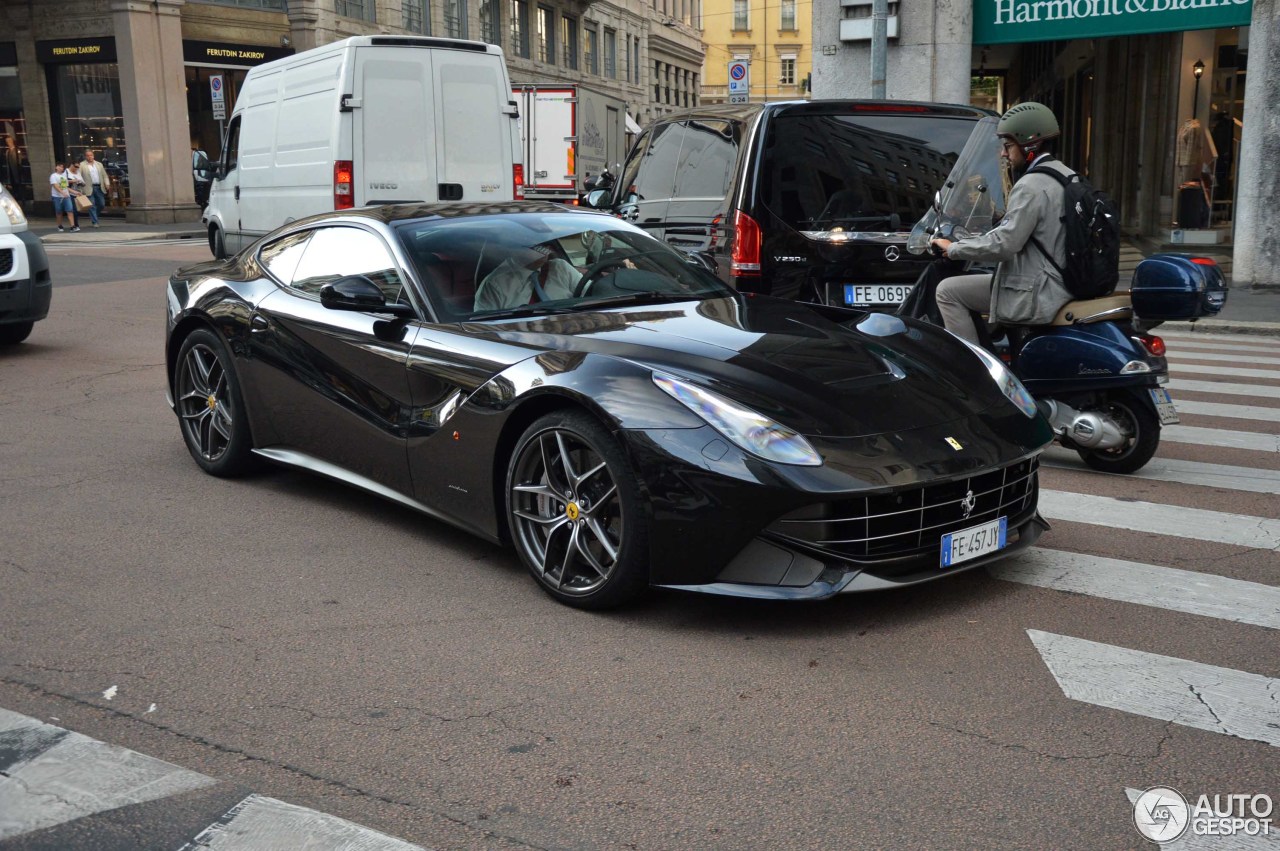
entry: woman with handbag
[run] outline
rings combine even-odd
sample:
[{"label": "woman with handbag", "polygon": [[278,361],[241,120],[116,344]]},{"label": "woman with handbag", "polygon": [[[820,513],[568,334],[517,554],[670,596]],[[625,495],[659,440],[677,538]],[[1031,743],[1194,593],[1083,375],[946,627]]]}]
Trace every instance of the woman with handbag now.
[{"label": "woman with handbag", "polygon": [[94,227],[98,227],[98,213],[95,205],[89,196],[85,179],[81,174],[78,164],[72,162],[67,165],[67,173],[76,214],[76,226],[78,227],[79,216],[87,212],[90,216]]}]

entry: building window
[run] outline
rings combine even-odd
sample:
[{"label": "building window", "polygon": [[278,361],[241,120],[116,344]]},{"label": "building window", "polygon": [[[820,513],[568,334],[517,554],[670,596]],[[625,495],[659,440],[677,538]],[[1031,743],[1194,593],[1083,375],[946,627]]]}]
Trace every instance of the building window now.
[{"label": "building window", "polygon": [[564,58],[563,64],[567,69],[577,70],[579,66],[578,59],[579,44],[578,29],[578,20],[568,17],[561,17],[562,43]]},{"label": "building window", "polygon": [[780,62],[780,69],[779,84],[783,86],[794,86],[796,78],[796,59],[793,57],[783,57]]},{"label": "building window", "polygon": [[513,55],[529,59],[528,20],[528,5],[527,0],[511,0],[511,20],[510,24],[511,44],[511,51]]},{"label": "building window", "polygon": [[639,38],[631,39],[631,52],[629,64],[630,82],[637,84],[641,83],[641,74],[639,48]]},{"label": "building window", "polygon": [[335,0],[335,13],[340,16],[355,18],[375,23],[375,0]]},{"label": "building window", "polygon": [[616,79],[617,75],[617,35],[615,30],[606,29],[604,35],[604,54],[605,76],[612,79]]},{"label": "building window", "polygon": [[796,31],[796,0],[781,0],[780,13],[781,13],[780,24],[780,29],[784,31]]},{"label": "building window", "polygon": [[445,35],[452,38],[467,38],[467,12],[465,0],[444,0],[444,19]]},{"label": "building window", "polygon": [[481,30],[481,38],[487,43],[500,46],[501,42],[500,13],[499,0],[480,0],[479,18]]},{"label": "building window", "polygon": [[661,85],[662,63],[655,60],[654,65],[654,72],[653,76],[654,82],[654,102],[661,102]]},{"label": "building window", "polygon": [[408,32],[426,35],[430,35],[430,9],[429,0],[404,0],[403,11],[403,26]]},{"label": "building window", "polygon": [[699,86],[699,75],[695,72],[692,76],[692,100],[691,105],[696,108],[699,104],[698,98]]},{"label": "building window", "polygon": [[750,29],[749,12],[749,0],[733,0],[733,30],[738,31],[746,31]]},{"label": "building window", "polygon": [[556,64],[557,59],[555,47],[554,18],[554,12],[550,7],[539,6],[537,10],[537,28],[536,32],[537,54],[537,60],[544,63]]},{"label": "building window", "polygon": [[599,47],[598,32],[594,26],[586,28],[585,33],[586,39],[584,55],[586,69],[590,74],[599,75]]}]

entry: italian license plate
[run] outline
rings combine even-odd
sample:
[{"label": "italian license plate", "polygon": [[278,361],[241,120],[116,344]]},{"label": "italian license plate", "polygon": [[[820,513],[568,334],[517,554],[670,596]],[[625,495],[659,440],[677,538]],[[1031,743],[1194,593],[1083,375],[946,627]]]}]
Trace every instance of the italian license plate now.
[{"label": "italian license plate", "polygon": [[1180,422],[1175,406],[1167,390],[1163,388],[1149,388],[1152,400],[1155,405],[1161,425],[1176,424]]},{"label": "italian license plate", "polygon": [[846,305],[900,304],[904,301],[912,286],[908,284],[902,285],[860,285],[846,284],[844,288]]},{"label": "italian license plate", "polygon": [[1007,517],[1001,517],[996,520],[978,526],[941,536],[941,567],[946,568],[1004,548],[1007,543]]}]

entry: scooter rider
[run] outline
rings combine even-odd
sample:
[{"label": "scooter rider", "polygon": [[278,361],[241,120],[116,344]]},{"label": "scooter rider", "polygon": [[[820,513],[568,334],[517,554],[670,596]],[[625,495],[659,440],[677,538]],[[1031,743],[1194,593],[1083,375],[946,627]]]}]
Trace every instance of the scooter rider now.
[{"label": "scooter rider", "polygon": [[1047,324],[1072,297],[1054,265],[1065,266],[1065,230],[1061,219],[1064,201],[1063,186],[1051,176],[1036,174],[1042,169],[1054,169],[1067,176],[1074,173],[1052,156],[1053,141],[1060,134],[1059,125],[1051,110],[1039,103],[1025,102],[1008,109],[997,124],[997,135],[1015,183],[1008,196],[1007,209],[998,226],[984,235],[953,242],[943,238],[930,241],[937,252],[955,261],[999,262],[995,273],[947,277],[938,284],[935,298],[947,330],[977,345],[980,339],[970,312],[988,312],[992,322],[1020,325]]}]

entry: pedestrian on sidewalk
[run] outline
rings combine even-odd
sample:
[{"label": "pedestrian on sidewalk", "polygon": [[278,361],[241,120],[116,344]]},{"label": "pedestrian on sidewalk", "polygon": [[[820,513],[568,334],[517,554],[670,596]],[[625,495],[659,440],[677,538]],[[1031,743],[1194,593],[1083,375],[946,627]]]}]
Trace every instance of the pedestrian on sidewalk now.
[{"label": "pedestrian on sidewalk", "polygon": [[67,171],[75,209],[77,227],[83,212],[88,212],[94,227],[98,227],[98,213],[96,205],[91,203],[85,210],[76,199],[81,196],[91,199],[91,190],[88,186],[85,178],[81,172],[79,165],[73,162],[68,164]]},{"label": "pedestrian on sidewalk", "polygon": [[55,170],[50,176],[51,194],[58,231],[63,233],[62,215],[66,214],[71,232],[78,232],[79,228],[75,225],[74,214],[74,204],[64,162],[58,162],[55,166]]},{"label": "pedestrian on sidewalk", "polygon": [[93,223],[95,228],[99,226],[99,215],[105,206],[106,194],[110,186],[110,179],[102,162],[96,161],[94,150],[86,150],[84,154],[85,159],[79,165],[80,170],[86,182],[86,187],[91,189],[91,198],[94,204]]}]

